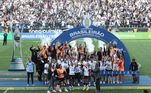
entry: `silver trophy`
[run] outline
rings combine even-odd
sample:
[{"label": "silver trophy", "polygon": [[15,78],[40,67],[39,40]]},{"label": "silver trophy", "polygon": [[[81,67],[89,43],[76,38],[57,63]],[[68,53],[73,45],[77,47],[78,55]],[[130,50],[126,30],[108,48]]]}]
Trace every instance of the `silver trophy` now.
[{"label": "silver trophy", "polygon": [[22,51],[22,47],[21,40],[22,42],[21,38],[21,34],[23,31],[24,26],[22,26],[21,32],[17,26],[12,26],[11,24],[11,30],[13,37],[13,52],[10,66],[9,71],[24,71],[25,69],[23,62]]}]

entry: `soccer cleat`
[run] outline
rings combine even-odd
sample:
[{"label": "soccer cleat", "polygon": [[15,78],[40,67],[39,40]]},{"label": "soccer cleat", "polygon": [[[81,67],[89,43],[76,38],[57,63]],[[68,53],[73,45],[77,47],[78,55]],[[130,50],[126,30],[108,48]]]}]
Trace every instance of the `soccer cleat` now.
[{"label": "soccer cleat", "polygon": [[70,85],[69,88],[70,92],[72,90]]},{"label": "soccer cleat", "polygon": [[89,81],[89,86],[91,86],[91,83]]},{"label": "soccer cleat", "polygon": [[61,93],[62,91],[60,88],[59,91]]},{"label": "soccer cleat", "polygon": [[74,90],[74,88],[75,87],[71,86],[71,89]]},{"label": "soccer cleat", "polygon": [[65,92],[69,92],[68,91],[65,87]]},{"label": "soccer cleat", "polygon": [[112,84],[115,84],[115,81],[113,80]]},{"label": "soccer cleat", "polygon": [[87,90],[86,89],[86,86],[84,84],[83,91]]},{"label": "soccer cleat", "polygon": [[87,92],[89,90],[89,86],[87,86],[86,89]]}]

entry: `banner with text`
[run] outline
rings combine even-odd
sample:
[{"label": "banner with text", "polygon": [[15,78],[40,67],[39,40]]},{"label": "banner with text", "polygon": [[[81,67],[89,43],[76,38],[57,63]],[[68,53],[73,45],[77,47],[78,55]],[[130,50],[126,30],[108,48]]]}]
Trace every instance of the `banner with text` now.
[{"label": "banner with text", "polygon": [[[40,40],[44,38],[49,38],[54,39],[62,33],[63,32],[58,32],[52,31],[54,32],[40,32],[26,33],[22,33],[22,40]],[[117,38],[122,39],[151,39],[151,33],[149,32],[113,32],[113,33]],[[8,38],[7,36],[8,40],[12,40],[12,33],[8,33]],[[3,40],[4,36],[2,35],[5,33],[0,33],[0,40]],[[78,33],[74,33],[70,34],[71,36],[75,34],[80,33],[80,32],[76,32]],[[95,34],[95,32],[91,32],[91,33],[88,34],[90,35],[91,34]],[[81,32],[83,33],[87,33],[89,32]],[[101,36],[104,34],[100,33]]]}]

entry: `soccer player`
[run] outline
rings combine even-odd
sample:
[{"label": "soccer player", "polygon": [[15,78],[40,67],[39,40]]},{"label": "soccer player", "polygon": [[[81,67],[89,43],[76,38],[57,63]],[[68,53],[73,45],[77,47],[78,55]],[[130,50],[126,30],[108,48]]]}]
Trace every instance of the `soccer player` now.
[{"label": "soccer player", "polygon": [[78,86],[80,86],[81,74],[82,70],[81,72],[81,63],[79,62],[75,67],[75,79],[77,80],[78,84]]},{"label": "soccer player", "polygon": [[73,88],[75,77],[75,66],[71,61],[69,68],[69,79],[70,83],[69,90],[72,90]]},{"label": "soccer player", "polygon": [[83,91],[88,91],[89,89],[89,84],[88,86],[89,82],[89,71],[88,64],[84,64],[83,67],[83,69],[84,81],[83,80],[84,84]]},{"label": "soccer player", "polygon": [[52,92],[56,92],[55,88],[56,76],[55,77],[56,74],[55,73],[56,71],[54,67],[56,67],[54,66],[56,65],[51,63],[49,66],[48,74],[49,80],[49,84],[47,93],[52,93],[50,91],[52,86]]},{"label": "soccer player", "polygon": [[[123,56],[120,56],[120,59],[118,69],[120,72],[124,72],[124,60]],[[119,76],[119,83],[123,83],[124,77],[121,73]]]},{"label": "soccer player", "polygon": [[106,70],[108,74],[107,73],[107,77],[106,80],[107,78],[107,83],[112,83],[112,73],[111,75],[112,71],[112,62],[110,57],[107,57],[106,66]]},{"label": "soccer player", "polygon": [[49,66],[48,61],[46,64],[45,62],[44,69],[44,80],[45,86],[48,82],[48,72]]},{"label": "soccer player", "polygon": [[[63,69],[61,65],[58,66],[60,67],[56,70],[57,74],[57,79],[59,83],[58,84],[60,87],[59,92],[62,92],[61,87],[61,83],[64,83],[62,84],[66,85],[65,80],[66,69],[65,71],[64,67]],[[68,92],[67,88],[65,87],[65,92]]]}]

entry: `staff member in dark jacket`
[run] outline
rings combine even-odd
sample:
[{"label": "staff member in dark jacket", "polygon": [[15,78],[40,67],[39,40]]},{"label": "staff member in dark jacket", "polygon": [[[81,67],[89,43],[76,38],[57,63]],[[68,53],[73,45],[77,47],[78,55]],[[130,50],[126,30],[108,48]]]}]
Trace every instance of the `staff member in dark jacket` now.
[{"label": "staff member in dark jacket", "polygon": [[3,42],[3,46],[6,45],[7,45],[7,37],[8,35],[6,31],[3,36],[4,36]]},{"label": "staff member in dark jacket", "polygon": [[99,93],[100,91],[100,74],[101,76],[100,72],[101,74],[100,69],[100,62],[97,62],[95,66],[94,72],[95,76],[96,81],[95,79],[96,86],[96,90],[95,93]]},{"label": "staff member in dark jacket", "polygon": [[[133,58],[129,68],[130,71],[135,71],[133,72],[138,71],[138,65],[135,59]],[[139,82],[138,81],[138,79],[135,73],[133,75],[132,73],[133,79],[133,83]]]},{"label": "staff member in dark jacket", "polygon": [[37,49],[35,48],[37,47],[33,47],[33,44],[30,48],[31,53],[32,53],[31,57],[32,63],[33,61],[36,65],[37,61],[37,55],[40,50],[39,45]]}]

